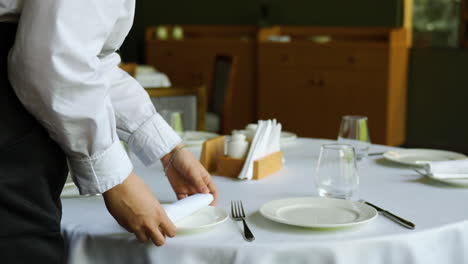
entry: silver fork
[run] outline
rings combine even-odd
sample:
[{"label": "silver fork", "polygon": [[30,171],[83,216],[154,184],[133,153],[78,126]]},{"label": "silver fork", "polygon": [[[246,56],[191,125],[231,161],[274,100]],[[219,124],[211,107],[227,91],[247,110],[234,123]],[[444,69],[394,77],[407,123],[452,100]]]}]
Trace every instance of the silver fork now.
[{"label": "silver fork", "polygon": [[233,219],[237,221],[241,221],[242,220],[244,227],[244,239],[250,242],[256,239],[255,238],[254,236],[247,225],[246,221],[245,220],[245,214],[243,206],[242,201],[231,201],[231,215]]}]

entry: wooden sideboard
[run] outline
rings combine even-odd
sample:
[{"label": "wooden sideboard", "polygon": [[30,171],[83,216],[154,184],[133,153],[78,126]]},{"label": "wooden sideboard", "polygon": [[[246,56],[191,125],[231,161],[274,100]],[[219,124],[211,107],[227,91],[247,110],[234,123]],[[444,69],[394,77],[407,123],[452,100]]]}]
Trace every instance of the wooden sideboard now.
[{"label": "wooden sideboard", "polygon": [[[230,118],[226,120],[223,133],[229,133],[234,129],[244,128],[249,123],[255,121],[255,104],[256,66],[255,62],[256,56],[257,28],[252,26],[204,26],[182,25],[177,27],[169,25],[154,26],[146,29],[146,63],[167,74],[174,86],[183,87],[189,87],[205,85],[207,89],[207,106],[209,110],[213,82],[214,68],[214,62],[217,55],[228,55],[236,58],[236,74],[233,81],[233,87],[229,107]],[[173,38],[173,32],[182,29],[177,38]],[[158,34],[158,30],[163,30],[168,35]]]},{"label": "wooden sideboard", "polygon": [[344,28],[322,27],[279,27],[263,28],[258,35],[258,62],[257,113],[260,119],[275,118],[282,122],[285,130],[296,132],[299,136],[336,139],[338,133],[341,117],[345,115],[364,115],[369,117],[370,134],[372,142],[390,145],[399,145],[405,142],[407,65],[409,44],[407,30],[403,28]]}]

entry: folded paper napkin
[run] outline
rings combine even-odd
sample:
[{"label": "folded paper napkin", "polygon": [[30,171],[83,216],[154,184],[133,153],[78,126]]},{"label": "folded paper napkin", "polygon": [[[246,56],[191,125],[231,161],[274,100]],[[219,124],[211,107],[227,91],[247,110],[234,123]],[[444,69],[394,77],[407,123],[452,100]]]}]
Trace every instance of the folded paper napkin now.
[{"label": "folded paper napkin", "polygon": [[163,205],[164,210],[165,208],[166,213],[171,221],[175,223],[176,222],[186,217],[207,206],[212,202],[214,198],[212,194],[204,194],[198,193],[200,194],[195,194],[187,197],[171,204],[167,204]]},{"label": "folded paper napkin", "polygon": [[261,119],[258,123],[258,127],[253,138],[246,160],[242,169],[238,177],[240,179],[249,179],[249,180],[253,178],[253,162],[258,159],[262,158],[272,153],[280,151],[280,141],[282,125],[275,120],[262,121]]},{"label": "folded paper napkin", "polygon": [[428,163],[425,167],[426,172],[430,175],[435,178],[442,179],[468,178],[468,160],[453,160],[451,161],[442,161],[432,162]]}]

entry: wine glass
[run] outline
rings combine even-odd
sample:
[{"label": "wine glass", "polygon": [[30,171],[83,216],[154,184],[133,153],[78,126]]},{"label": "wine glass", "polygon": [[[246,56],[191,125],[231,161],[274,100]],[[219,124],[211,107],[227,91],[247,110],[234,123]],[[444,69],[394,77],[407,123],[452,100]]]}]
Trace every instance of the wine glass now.
[{"label": "wine glass", "polygon": [[367,157],[371,143],[369,135],[368,122],[368,118],[365,116],[360,116],[348,115],[342,117],[341,125],[338,136],[338,143],[348,144],[354,147],[356,152],[356,157],[358,161],[362,160],[363,158]]}]

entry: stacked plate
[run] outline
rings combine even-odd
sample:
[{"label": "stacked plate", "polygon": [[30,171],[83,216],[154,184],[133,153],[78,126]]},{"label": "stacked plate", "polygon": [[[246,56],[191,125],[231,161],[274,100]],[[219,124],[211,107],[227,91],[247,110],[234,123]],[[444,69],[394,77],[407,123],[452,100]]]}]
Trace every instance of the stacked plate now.
[{"label": "stacked plate", "polygon": [[414,166],[417,171],[421,173],[435,181],[442,182],[447,184],[468,187],[468,178],[450,179],[443,179],[434,177],[430,174],[427,175],[420,171],[426,165],[431,162],[440,161],[463,160],[468,159],[468,157],[460,153],[453,152],[449,151],[429,149],[399,149],[385,152],[383,156],[387,159],[394,162],[405,165]]},{"label": "stacked plate", "polygon": [[459,153],[449,151],[429,149],[402,149],[398,150],[394,150],[390,151],[384,153],[384,157],[389,160],[402,164],[414,166],[423,166],[431,162],[435,161],[439,161],[460,160],[467,159],[467,156]]},{"label": "stacked plate", "polygon": [[[297,137],[298,136],[294,133],[285,131],[282,131],[281,134],[280,139],[280,143],[282,147],[283,147],[296,141]],[[251,136],[247,130],[234,130],[233,133],[240,133],[246,135],[247,137]]]}]

